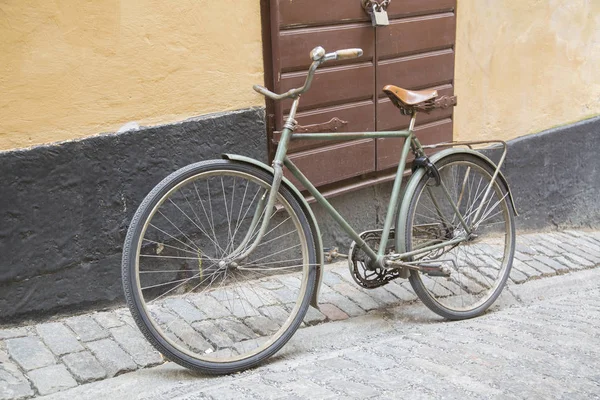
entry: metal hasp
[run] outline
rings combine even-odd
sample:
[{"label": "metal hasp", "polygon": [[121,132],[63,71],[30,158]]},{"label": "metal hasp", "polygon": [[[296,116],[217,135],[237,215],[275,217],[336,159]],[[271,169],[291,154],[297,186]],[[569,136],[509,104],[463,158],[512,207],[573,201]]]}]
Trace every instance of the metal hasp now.
[{"label": "metal hasp", "polygon": [[363,9],[370,15],[373,27],[385,26],[389,26],[389,18],[387,12],[387,8],[391,1],[392,0],[384,0],[380,2],[373,0],[363,0],[362,5]]}]

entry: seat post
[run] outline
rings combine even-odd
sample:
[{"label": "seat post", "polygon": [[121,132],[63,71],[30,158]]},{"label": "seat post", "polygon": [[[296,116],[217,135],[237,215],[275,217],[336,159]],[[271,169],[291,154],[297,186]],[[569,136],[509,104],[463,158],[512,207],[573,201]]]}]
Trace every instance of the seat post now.
[{"label": "seat post", "polygon": [[409,132],[411,133],[410,137],[411,143],[411,148],[416,157],[422,156],[425,155],[425,154],[421,145],[417,137],[414,133],[414,130],[416,121],[417,111],[413,109],[412,112],[411,119],[409,127]]},{"label": "seat post", "polygon": [[414,128],[416,120],[417,111],[413,109],[411,119],[409,126],[409,131],[412,132],[414,131]]}]

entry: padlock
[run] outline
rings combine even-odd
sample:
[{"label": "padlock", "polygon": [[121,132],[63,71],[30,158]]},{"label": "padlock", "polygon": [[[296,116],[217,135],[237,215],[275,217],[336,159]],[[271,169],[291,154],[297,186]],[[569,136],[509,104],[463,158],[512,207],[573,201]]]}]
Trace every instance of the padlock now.
[{"label": "padlock", "polygon": [[388,26],[389,24],[389,20],[387,12],[382,6],[376,3],[373,3],[372,14],[371,12],[372,24],[374,26]]}]

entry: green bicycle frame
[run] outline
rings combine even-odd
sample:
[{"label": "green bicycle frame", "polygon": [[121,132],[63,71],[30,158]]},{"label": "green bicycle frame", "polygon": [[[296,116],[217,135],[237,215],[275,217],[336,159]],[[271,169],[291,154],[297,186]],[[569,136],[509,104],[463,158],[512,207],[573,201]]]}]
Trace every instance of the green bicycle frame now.
[{"label": "green bicycle frame", "polygon": [[[381,243],[387,243],[402,190],[403,173],[406,167],[408,155],[411,149],[417,156],[424,155],[424,150],[413,132],[417,113],[413,113],[408,130],[392,131],[340,133],[314,133],[292,134],[295,127],[295,117],[300,97],[295,97],[288,117],[284,126],[275,156],[273,160],[274,178],[266,203],[261,200],[261,206],[255,211],[256,223],[265,210],[273,210],[276,196],[280,186],[283,175],[283,167],[284,165],[315,199],[370,258],[382,266],[386,265],[383,260],[385,250],[385,246],[381,246],[376,253],[360,236],[287,156],[287,152],[290,140],[298,139],[327,140],[351,140],[369,138],[406,138],[400,156],[399,163],[382,232]],[[269,216],[265,216],[261,224],[258,234],[248,235],[237,249],[246,249],[242,254],[236,254],[235,258],[240,260],[246,257],[257,247],[266,231],[268,224]],[[423,253],[466,240],[466,236],[412,251],[409,253],[397,255],[396,259]],[[465,230],[469,234],[470,230],[459,211],[457,206],[451,198],[448,189],[443,186],[443,192],[452,206]],[[251,240],[251,236],[254,241],[250,247],[246,248],[247,243]]]}]

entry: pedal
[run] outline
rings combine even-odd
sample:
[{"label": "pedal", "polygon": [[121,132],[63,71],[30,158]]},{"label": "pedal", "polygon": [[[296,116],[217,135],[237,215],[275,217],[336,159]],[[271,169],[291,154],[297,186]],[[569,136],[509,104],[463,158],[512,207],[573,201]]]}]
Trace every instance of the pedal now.
[{"label": "pedal", "polygon": [[329,250],[324,252],[324,258],[327,263],[331,263],[338,259],[339,258],[345,258],[349,257],[345,254],[343,254],[339,253],[339,249],[336,247],[334,247],[330,249],[323,249],[325,250]]},{"label": "pedal", "polygon": [[437,265],[420,265],[420,270],[421,272],[433,277],[444,277],[449,278],[451,274],[450,270],[448,267]]}]

